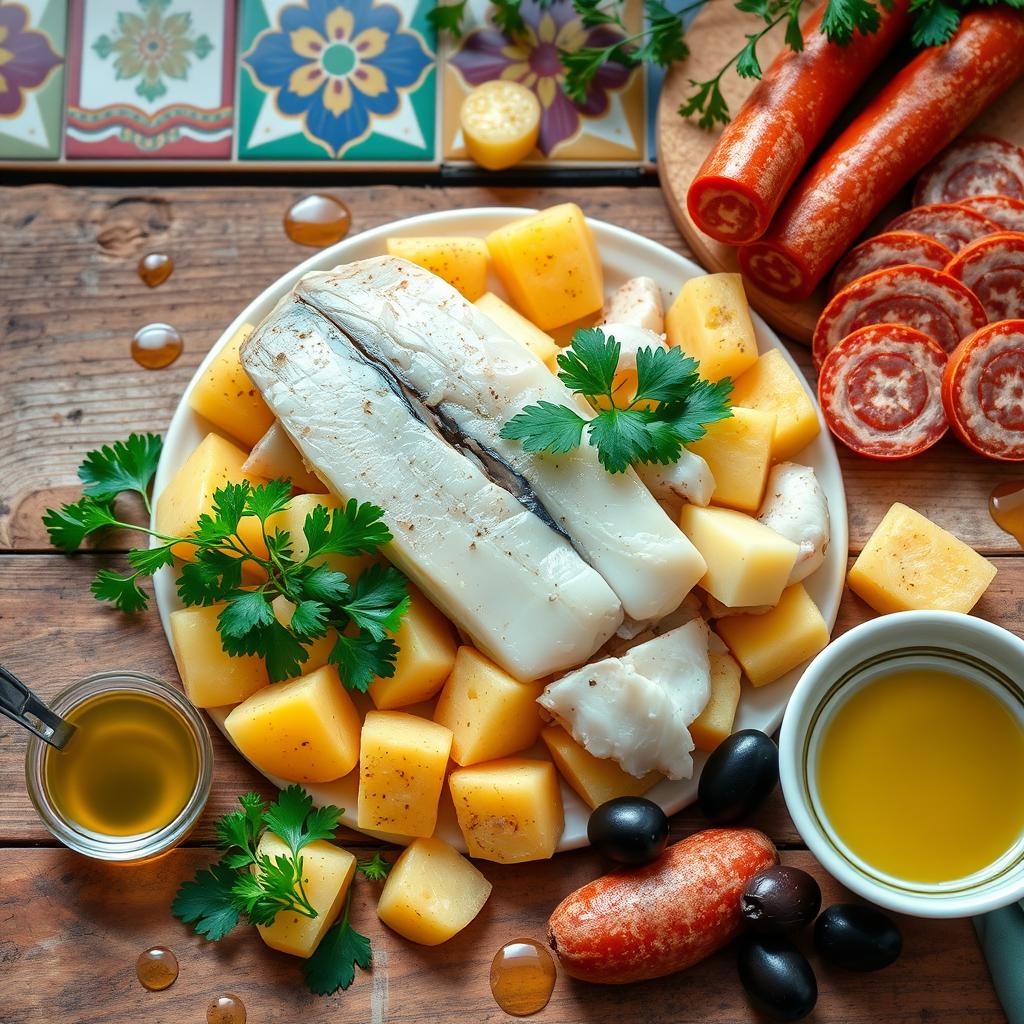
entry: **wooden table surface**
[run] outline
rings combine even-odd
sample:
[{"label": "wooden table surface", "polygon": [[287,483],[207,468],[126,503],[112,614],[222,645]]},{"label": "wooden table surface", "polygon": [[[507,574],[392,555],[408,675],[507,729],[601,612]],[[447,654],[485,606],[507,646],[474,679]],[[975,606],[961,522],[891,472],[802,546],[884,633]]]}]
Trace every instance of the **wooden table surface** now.
[{"label": "wooden table surface", "polygon": [[[86,673],[128,667],[177,681],[176,670],[155,613],[125,617],[90,599],[87,585],[98,566],[123,564],[124,539],[107,538],[104,549],[67,558],[50,549],[40,521],[42,510],[77,496],[76,467],[85,451],[138,430],[163,431],[194,368],[236,312],[273,280],[311,253],[286,239],[280,217],[301,191],[276,187],[159,189],[30,186],[0,189],[0,660],[46,697]],[[480,918],[450,943],[430,950],[403,942],[376,921],[370,883],[359,883],[353,922],[372,937],[377,962],[346,992],[321,1000],[304,992],[297,960],[268,951],[248,928],[215,945],[201,942],[169,915],[168,905],[179,882],[212,859],[212,824],[245,789],[271,790],[217,735],[213,799],[189,845],[146,867],[104,866],[59,848],[41,825],[23,791],[24,734],[0,718],[0,1021],[4,1024],[143,1024],[203,1022],[207,1000],[226,990],[243,997],[252,1023],[296,1021],[509,1021],[489,997],[488,964],[499,944],[522,935],[543,938],[547,915],[564,894],[602,872],[601,859],[587,850],[559,856],[556,862],[512,867],[481,865],[496,888]],[[989,522],[987,493],[1014,470],[975,458],[949,439],[909,464],[883,465],[841,453],[850,510],[851,554],[856,554],[892,500],[904,500],[992,558],[1000,572],[975,612],[1024,633],[1024,562],[1014,541]],[[904,921],[904,955],[891,969],[872,975],[846,974],[817,964],[820,1000],[812,1020],[845,1024],[941,1020],[979,1024],[1004,1020],[969,922]],[[589,213],[686,252],[656,187],[496,190],[482,188],[368,187],[334,190],[352,207],[354,231],[429,210],[501,205],[542,206],[573,198]],[[682,975],[626,988],[587,986],[560,975],[551,1002],[537,1020],[554,1022],[735,1022],[752,1020],[728,949]],[[156,372],[139,369],[129,356],[129,339],[140,325],[167,320],[185,336],[185,353],[171,368]],[[829,903],[845,895],[805,851],[777,792],[753,821],[779,843],[785,860],[816,873]],[[142,991],[134,976],[135,955],[152,944],[171,945],[182,963],[179,981],[163,994]],[[171,253],[177,266],[168,283],[150,292],[135,275],[136,261],[149,250]],[[872,613],[847,592],[835,631],[840,634]],[[675,838],[703,826],[692,809],[673,818]],[[352,832],[343,838],[352,847],[372,847],[371,841]]]}]

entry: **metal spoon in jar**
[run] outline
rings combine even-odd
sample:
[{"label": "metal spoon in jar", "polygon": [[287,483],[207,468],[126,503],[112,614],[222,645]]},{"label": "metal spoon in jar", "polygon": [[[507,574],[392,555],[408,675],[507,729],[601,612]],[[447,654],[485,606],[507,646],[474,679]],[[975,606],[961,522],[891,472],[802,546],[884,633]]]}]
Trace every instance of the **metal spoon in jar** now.
[{"label": "metal spoon in jar", "polygon": [[0,713],[29,731],[53,747],[62,749],[75,731],[75,727],[50,710],[28,686],[6,669],[0,666]]}]

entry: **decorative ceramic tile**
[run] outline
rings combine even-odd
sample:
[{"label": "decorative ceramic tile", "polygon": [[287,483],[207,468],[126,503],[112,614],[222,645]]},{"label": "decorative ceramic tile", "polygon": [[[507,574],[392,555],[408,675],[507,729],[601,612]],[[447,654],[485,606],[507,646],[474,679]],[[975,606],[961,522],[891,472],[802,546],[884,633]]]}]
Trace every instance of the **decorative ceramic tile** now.
[{"label": "decorative ceramic tile", "polygon": [[426,18],[434,0],[245,0],[242,16],[239,139],[239,157],[244,160],[435,161],[436,80],[433,33]]},{"label": "decorative ceramic tile", "polygon": [[60,154],[61,122],[64,74],[63,62],[66,22],[65,0],[26,0],[7,2],[0,3],[0,159],[57,159]]},{"label": "decorative ceramic tile", "polygon": [[[628,69],[616,63],[605,63],[596,75],[585,104],[577,106],[563,93],[564,74],[558,51],[609,45],[622,35],[614,25],[585,29],[569,0],[556,0],[544,6],[536,0],[523,0],[520,10],[527,29],[518,39],[507,36],[494,26],[488,0],[468,0],[466,11],[469,29],[459,41],[448,44],[445,60],[442,124],[443,152],[447,159],[466,159],[458,113],[463,99],[473,86],[492,79],[520,81],[535,92],[543,108],[537,160],[617,162],[637,162],[646,158],[646,103],[643,68]],[[642,17],[640,0],[628,0],[624,16],[628,29],[638,31]]]},{"label": "decorative ceramic tile", "polygon": [[181,159],[230,159],[233,117],[235,0],[71,0],[68,107],[65,152],[71,158],[102,159],[136,158]]}]

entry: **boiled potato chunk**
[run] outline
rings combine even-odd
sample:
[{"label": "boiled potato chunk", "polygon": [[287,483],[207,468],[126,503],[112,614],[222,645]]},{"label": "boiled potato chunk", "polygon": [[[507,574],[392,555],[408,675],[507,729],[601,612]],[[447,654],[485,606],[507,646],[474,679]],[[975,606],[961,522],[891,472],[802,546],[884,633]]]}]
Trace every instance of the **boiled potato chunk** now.
[{"label": "boiled potato chunk", "polygon": [[603,272],[596,243],[581,209],[573,202],[552,207],[498,228],[486,238],[495,269],[517,309],[541,329],[546,330],[564,325],[600,310],[603,305]]},{"label": "boiled potato chunk", "polygon": [[[255,486],[267,481],[242,471],[247,454],[231,442],[213,433],[209,433],[181,467],[159,497],[156,506],[156,531],[169,536],[186,537],[194,534],[200,515],[213,513],[214,491],[230,483],[240,483],[247,480]],[[238,534],[254,553],[265,558],[267,553],[259,520],[251,515],[240,519]],[[191,560],[196,552],[193,544],[179,543],[172,549],[176,557]]]},{"label": "boiled potato chunk", "polygon": [[668,342],[699,361],[701,376],[715,382],[726,377],[737,377],[754,364],[758,357],[756,339],[740,274],[719,273],[699,276],[686,281],[666,315],[666,329]]},{"label": "boiled potato chunk", "polygon": [[256,444],[274,422],[274,417],[243,368],[239,354],[240,347],[254,330],[253,324],[244,324],[232,337],[204,371],[188,395],[188,401],[194,411],[250,448]]},{"label": "boiled potato chunk", "polygon": [[798,546],[748,515],[730,509],[684,505],[680,515],[680,527],[704,558],[708,569],[698,585],[729,608],[775,605],[783,592],[799,552]]},{"label": "boiled potato chunk", "polygon": [[552,337],[533,324],[492,292],[487,292],[474,303],[478,309],[486,315],[502,330],[511,337],[525,346],[554,372],[558,372],[556,359],[561,350]]},{"label": "boiled potato chunk", "polygon": [[541,116],[540,104],[534,92],[517,82],[498,79],[484,82],[473,89],[463,102],[460,111],[460,122],[468,154],[478,164],[488,169],[497,170],[512,166],[526,157],[535,147],[539,132]]},{"label": "boiled potato chunk", "polygon": [[890,508],[849,571],[848,580],[851,589],[878,612],[927,609],[968,612],[973,608],[996,575],[996,567],[966,544],[913,509],[901,503],[895,503]]},{"label": "boiled potato chunk", "polygon": [[553,725],[542,730],[541,737],[561,775],[584,801],[593,809],[612,798],[627,796],[641,796],[654,786],[662,777],[658,772],[650,772],[640,780],[627,773],[614,760],[597,758],[574,740],[561,726]]},{"label": "boiled potato chunk", "polygon": [[731,399],[734,405],[776,414],[775,429],[772,444],[772,458],[774,462],[789,461],[820,433],[818,416],[813,402],[797,374],[778,350],[773,349],[761,355],[754,364],[735,380]]},{"label": "boiled potato chunk", "polygon": [[377,909],[380,920],[404,938],[423,945],[434,946],[446,941],[466,927],[480,912],[492,890],[491,884],[474,865],[444,841],[436,838],[420,838],[413,841],[394,863],[382,890]]},{"label": "boiled potato chunk", "polygon": [[[277,914],[272,924],[257,926],[261,937],[268,946],[276,950],[305,958],[310,957],[341,910],[356,871],[356,858],[350,853],[324,840],[317,840],[302,848],[303,873],[302,884],[308,900],[317,912],[315,919],[292,911],[282,911]],[[277,836],[267,831],[259,842],[258,853],[274,858],[291,855],[288,846]]]},{"label": "boiled potato chunk", "polygon": [[817,607],[799,582],[787,588],[777,606],[767,613],[732,616],[718,620],[716,628],[754,687],[759,687],[774,681],[820,652],[829,643],[829,630]]},{"label": "boiled potato chunk", "polygon": [[328,665],[292,680],[273,684],[257,692],[232,710],[225,721],[225,729],[242,754],[262,772],[300,783],[328,782],[346,776],[357,764],[360,746],[360,717],[334,666]]},{"label": "boiled potato chunk", "polygon": [[371,829],[405,836],[424,837],[432,835],[435,829],[439,799],[451,749],[452,734],[449,729],[428,720],[397,711],[369,711],[364,721],[361,735],[357,822],[360,829]]},{"label": "boiled potato chunk", "polygon": [[496,759],[525,749],[536,741],[542,727],[537,700],[543,689],[543,683],[526,683],[518,681],[473,648],[465,646],[458,649],[454,665],[437,704],[434,720],[453,732],[452,759],[463,766]]},{"label": "boiled potato chunk", "polygon": [[225,604],[217,604],[204,607],[189,607],[172,612],[169,618],[175,658],[187,697],[196,707],[209,708],[239,703],[271,683],[263,659],[255,656],[230,656],[222,649],[220,635],[217,629],[217,618]]},{"label": "boiled potato chunk", "polygon": [[448,778],[458,821],[470,856],[506,864],[550,858],[555,851],[563,829],[563,811],[557,775],[553,764],[545,761],[510,758],[454,770]]},{"label": "boiled potato chunk", "polygon": [[393,639],[399,648],[394,675],[388,678],[379,678],[369,685],[369,694],[378,710],[388,710],[430,700],[443,686],[455,663],[457,645],[449,622],[417,588],[409,584],[410,604]]},{"label": "boiled potato chunk", "polygon": [[449,283],[469,301],[477,300],[485,292],[489,253],[483,239],[472,237],[397,237],[386,239],[386,250],[389,255],[405,259],[433,273]]},{"label": "boiled potato chunk", "polygon": [[709,700],[702,713],[689,726],[691,736],[697,749],[711,752],[731,734],[741,693],[741,668],[730,654],[711,651],[709,655],[711,673]]},{"label": "boiled potato chunk", "polygon": [[734,406],[730,418],[707,424],[705,437],[687,447],[708,464],[715,482],[711,502],[748,512],[755,512],[760,508],[772,460],[772,446],[775,427],[775,414]]}]

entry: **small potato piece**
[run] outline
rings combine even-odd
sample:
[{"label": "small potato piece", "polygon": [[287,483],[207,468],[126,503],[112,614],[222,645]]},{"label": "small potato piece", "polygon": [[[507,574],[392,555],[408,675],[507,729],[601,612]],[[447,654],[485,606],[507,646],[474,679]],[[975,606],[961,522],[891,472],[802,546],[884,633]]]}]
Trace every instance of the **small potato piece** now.
[{"label": "small potato piece", "polygon": [[449,729],[428,720],[397,711],[369,711],[364,721],[361,736],[357,823],[360,829],[370,829],[406,836],[432,836],[436,825],[438,804],[450,753],[452,734]]},{"label": "small potato piece", "polygon": [[539,133],[541,114],[540,102],[532,91],[519,83],[499,79],[485,82],[474,88],[464,100],[460,110],[460,121],[468,154],[476,163],[489,170],[498,170],[512,166],[524,159],[535,147]]},{"label": "small potato piece", "polygon": [[225,604],[216,604],[204,607],[190,607],[171,612],[169,619],[175,656],[187,697],[196,707],[205,708],[225,706],[239,703],[270,683],[263,659],[255,656],[231,657],[222,649],[220,635],[217,629],[217,618]]},{"label": "small potato piece", "polygon": [[405,259],[433,273],[449,283],[472,303],[486,291],[488,248],[482,239],[474,237],[453,237],[395,237],[386,239],[386,250],[389,255]]},{"label": "small potato piece", "polygon": [[731,734],[741,693],[741,668],[730,654],[711,651],[709,655],[711,674],[709,700],[703,712],[690,724],[690,734],[697,749],[711,752]]},{"label": "small potato piece", "polygon": [[730,418],[708,424],[704,437],[688,446],[691,452],[705,459],[715,481],[711,502],[747,512],[756,512],[761,505],[772,460],[772,445],[775,428],[775,414],[734,406]]},{"label": "small potato piece", "polygon": [[901,503],[894,503],[873,533],[849,572],[848,582],[852,590],[878,612],[927,609],[968,612],[974,607],[996,575],[996,567],[966,544],[913,509]]},{"label": "small potato piece", "polygon": [[[317,840],[304,847],[301,852],[303,863],[303,886],[307,897],[317,913],[317,917],[310,918],[292,911],[279,911],[271,925],[259,925],[258,930],[263,941],[273,949],[304,958],[310,957],[340,911],[355,874],[356,858],[350,853],[324,840]],[[279,837],[268,832],[260,840],[257,851],[270,857],[291,856],[288,847]]]},{"label": "small potato piece", "polygon": [[470,856],[506,864],[550,858],[554,853],[563,829],[563,810],[555,766],[546,761],[509,758],[471,767],[455,769],[449,776],[449,784],[460,828],[465,839]]},{"label": "small potato piece", "polygon": [[787,588],[775,608],[762,615],[739,615],[717,620],[716,629],[754,687],[759,687],[774,681],[820,652],[829,643],[829,630],[819,610],[802,585],[798,583]]},{"label": "small potato piece", "polygon": [[226,730],[242,754],[262,772],[299,783],[316,783],[332,781],[348,774],[357,764],[360,746],[360,717],[334,666],[328,665],[290,681],[273,684],[257,692],[232,710],[225,721]]},{"label": "small potato piece", "polygon": [[554,725],[543,729],[541,736],[554,762],[562,776],[576,792],[592,809],[612,799],[624,796],[642,796],[664,777],[657,772],[651,772],[639,779],[627,773],[614,760],[595,757],[560,726]]},{"label": "small potato piece", "polygon": [[570,323],[600,310],[603,304],[603,272],[596,243],[581,209],[575,203],[564,203],[514,221],[492,232],[486,239],[494,267],[517,309],[541,329],[548,330]]},{"label": "small potato piece", "polygon": [[254,330],[253,324],[245,324],[235,333],[202,374],[188,394],[188,401],[194,411],[250,448],[257,443],[274,422],[274,417],[242,366],[239,354],[240,347]]},{"label": "small potato piece", "polygon": [[551,336],[536,326],[492,292],[487,292],[474,303],[478,309],[486,315],[504,332],[525,346],[554,372],[558,370],[556,361],[557,355],[562,351]]},{"label": "small potato piece", "polygon": [[735,378],[756,363],[758,356],[756,339],[740,274],[719,273],[699,276],[686,281],[666,315],[666,331],[670,345],[679,346],[685,353],[700,361],[700,376],[715,382],[725,377]]},{"label": "small potato piece", "polygon": [[772,461],[781,462],[791,459],[820,434],[820,425],[815,407],[801,380],[778,350],[773,349],[760,356],[756,363],[735,379],[731,400],[737,406],[775,414],[776,418],[772,449]]},{"label": "small potato piece", "polygon": [[540,682],[525,683],[518,681],[473,648],[464,645],[458,649],[452,671],[444,685],[433,719],[453,732],[451,757],[457,763],[463,766],[496,759],[525,749],[536,741],[542,726],[537,699],[544,688]]},{"label": "small potato piece", "polygon": [[382,890],[377,908],[379,919],[404,938],[422,945],[434,946],[446,941],[462,930],[477,916],[491,893],[492,885],[472,863],[442,840],[435,838],[420,838],[413,841],[394,863]]},{"label": "small potato piece", "polygon": [[441,689],[455,664],[457,644],[450,623],[418,589],[409,583],[410,605],[393,639],[399,648],[396,661],[395,673],[392,677],[376,679],[369,687],[369,694],[378,710],[388,710],[430,700]]}]

